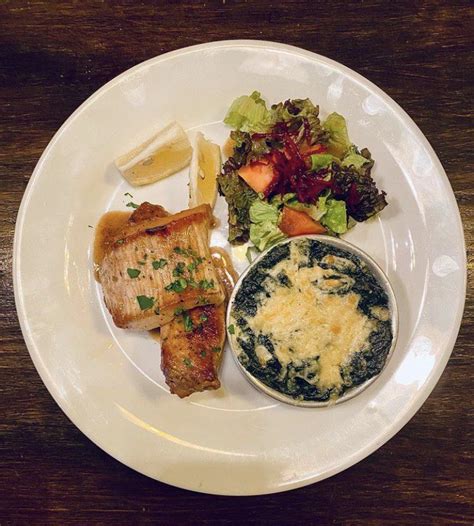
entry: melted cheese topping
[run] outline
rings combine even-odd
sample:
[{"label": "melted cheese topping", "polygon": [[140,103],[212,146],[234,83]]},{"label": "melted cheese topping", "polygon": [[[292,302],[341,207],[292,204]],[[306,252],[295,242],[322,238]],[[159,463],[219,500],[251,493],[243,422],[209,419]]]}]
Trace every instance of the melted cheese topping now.
[{"label": "melted cheese topping", "polygon": [[[275,355],[283,366],[293,363],[300,366],[302,362],[318,358],[318,372],[305,379],[323,389],[341,386],[340,366],[348,362],[352,354],[361,350],[366,343],[376,323],[363,314],[357,307],[360,299],[359,295],[353,292],[343,293],[353,285],[353,279],[343,273],[344,264],[338,265],[338,278],[334,277],[334,270],[324,269],[316,264],[312,267],[299,267],[302,263],[307,262],[306,257],[300,253],[296,246],[292,245],[290,259],[279,262],[269,273],[264,285],[269,294],[264,300],[257,312],[256,316],[247,320],[250,327],[256,334],[262,333],[270,337],[275,350]],[[279,272],[284,272],[293,284],[288,288],[277,281]]]}]

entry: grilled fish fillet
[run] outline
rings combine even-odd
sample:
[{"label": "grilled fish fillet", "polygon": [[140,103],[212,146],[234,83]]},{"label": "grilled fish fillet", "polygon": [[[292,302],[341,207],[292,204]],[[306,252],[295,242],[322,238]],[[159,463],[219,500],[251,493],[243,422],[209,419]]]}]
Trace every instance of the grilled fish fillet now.
[{"label": "grilled fish fillet", "polygon": [[209,304],[221,304],[224,300],[225,294],[211,259],[208,241],[212,217],[210,207],[206,204],[170,216],[162,207],[145,203],[134,212],[123,229],[117,232],[116,240],[109,245],[98,271],[106,305],[117,327],[131,329],[148,330],[161,326],[172,321],[176,309],[188,309]]},{"label": "grilled fish fillet", "polygon": [[217,305],[211,305],[195,308],[178,316],[171,322],[161,327],[162,347],[161,368],[171,392],[182,398],[196,392],[220,388],[220,383],[217,374],[222,355],[225,338],[225,304]]}]

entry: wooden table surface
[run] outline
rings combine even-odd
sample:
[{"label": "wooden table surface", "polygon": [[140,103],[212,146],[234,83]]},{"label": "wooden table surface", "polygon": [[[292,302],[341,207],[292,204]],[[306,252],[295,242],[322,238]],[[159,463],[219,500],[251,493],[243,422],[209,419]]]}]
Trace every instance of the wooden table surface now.
[{"label": "wooden table surface", "polygon": [[99,87],[129,67],[161,53],[202,42],[236,38],[270,39],[306,48],[336,60],[357,71],[382,88],[410,114],[436,150],[452,184],[463,219],[469,259],[468,272],[472,276],[474,143],[472,111],[473,91],[473,11],[468,2],[348,2],[208,0],[204,2],[114,2],[0,2],[0,172],[1,176],[0,241],[0,410],[0,524],[130,524],[141,523],[174,524],[378,524],[474,524],[473,407],[474,326],[473,295],[469,290],[463,324],[453,354],[439,383],[420,411],[394,438],[368,458],[344,472],[325,481],[288,493],[246,498],[216,497],[182,490],[151,480],[125,467],[95,446],[67,419],[45,389],[31,361],[17,321],[12,288],[12,246],[16,215],[26,184],[41,153],[65,118]]}]

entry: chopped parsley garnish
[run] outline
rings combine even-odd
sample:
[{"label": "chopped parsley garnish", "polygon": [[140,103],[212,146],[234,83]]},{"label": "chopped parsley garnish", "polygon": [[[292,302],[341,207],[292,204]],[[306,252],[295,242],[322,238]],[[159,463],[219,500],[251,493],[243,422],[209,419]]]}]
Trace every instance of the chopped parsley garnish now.
[{"label": "chopped parsley garnish", "polygon": [[128,207],[132,207],[130,208],[136,209],[140,206],[136,204],[131,201],[125,205]]},{"label": "chopped parsley garnish", "polygon": [[195,280],[191,278],[192,279],[188,279],[188,285],[193,288],[198,288],[198,284]]},{"label": "chopped parsley garnish", "polygon": [[200,296],[197,298],[196,305],[205,305],[207,303],[206,298],[202,297],[204,296]]},{"label": "chopped parsley garnish", "polygon": [[183,278],[179,278],[177,281],[179,285],[179,287],[183,289],[184,291],[187,287],[187,280]]},{"label": "chopped parsley garnish", "polygon": [[191,332],[193,329],[193,323],[190,315],[188,311],[181,307],[174,309],[174,312],[175,316],[182,316],[184,325],[184,328],[185,332]]},{"label": "chopped parsley garnish", "polygon": [[155,270],[157,270],[162,268],[167,265],[167,260],[166,260],[162,258],[160,260],[156,260],[152,262],[152,265]]},{"label": "chopped parsley garnish", "polygon": [[131,268],[127,268],[127,272],[130,278],[134,279],[135,278],[136,278],[140,275],[141,271],[137,269]]},{"label": "chopped parsley garnish", "polygon": [[208,321],[208,316],[204,313],[202,313],[199,318],[201,322],[205,322]]},{"label": "chopped parsley garnish", "polygon": [[183,311],[183,316],[184,328],[185,332],[191,332],[193,329],[193,323],[191,317],[187,311],[185,311],[184,313]]},{"label": "chopped parsley garnish", "polygon": [[145,265],[145,261],[141,260],[143,261],[141,261],[136,262],[140,265]]},{"label": "chopped parsley garnish", "polygon": [[206,279],[204,279],[199,281],[199,288],[201,288],[203,290],[207,290],[213,288],[214,288],[214,280],[209,281]]},{"label": "chopped parsley garnish", "polygon": [[133,199],[133,195],[128,192],[127,191],[124,195],[124,196],[128,196],[132,199]]},{"label": "chopped parsley garnish", "polygon": [[189,247],[186,249],[184,249],[178,246],[177,246],[173,249],[175,253],[185,256],[190,257],[197,257],[197,254]]},{"label": "chopped parsley garnish", "polygon": [[233,324],[232,324],[228,326],[228,332],[233,335],[235,334],[235,328]]},{"label": "chopped parsley garnish", "polygon": [[183,359],[183,362],[187,367],[192,368],[193,366],[193,364],[191,360],[187,357]]},{"label": "chopped parsley garnish", "polygon": [[174,291],[172,292],[178,293],[182,292],[187,288],[188,284],[187,280],[183,278],[180,278],[172,282],[165,287],[165,290],[170,291]]},{"label": "chopped parsley garnish", "polygon": [[88,225],[89,228],[93,228],[93,226],[92,225]]},{"label": "chopped parsley garnish", "polygon": [[176,266],[172,273],[174,277],[179,277],[183,275],[184,273],[185,265],[183,262],[179,262]]},{"label": "chopped parsley garnish", "polygon": [[155,300],[153,297],[149,297],[142,295],[136,297],[138,303],[141,310],[147,310],[152,308],[154,304]]},{"label": "chopped parsley garnish", "polygon": [[221,351],[221,347],[216,346],[211,348],[212,352],[217,353],[219,353]]},{"label": "chopped parsley garnish", "polygon": [[201,257],[197,257],[193,256],[193,260],[192,263],[188,264],[187,268],[190,273],[196,270],[196,269],[205,259]]},{"label": "chopped parsley garnish", "polygon": [[124,239],[120,239],[116,241],[116,244],[123,244],[125,240]]},{"label": "chopped parsley garnish", "polygon": [[204,350],[200,352],[201,357],[205,357],[206,355],[206,350],[205,352]]}]

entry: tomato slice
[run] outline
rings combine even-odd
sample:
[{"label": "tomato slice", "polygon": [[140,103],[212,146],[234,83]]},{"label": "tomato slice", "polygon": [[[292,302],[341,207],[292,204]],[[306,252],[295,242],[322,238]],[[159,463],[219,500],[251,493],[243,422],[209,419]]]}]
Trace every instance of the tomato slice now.
[{"label": "tomato slice", "polygon": [[242,167],[238,170],[238,174],[252,189],[258,193],[264,193],[271,184],[276,176],[274,170],[273,165],[267,161],[256,161]]},{"label": "tomato slice", "polygon": [[312,219],[309,215],[302,211],[298,211],[285,206],[283,209],[282,216],[279,225],[280,230],[290,237],[307,234],[322,234],[326,232],[326,229],[318,222]]}]

